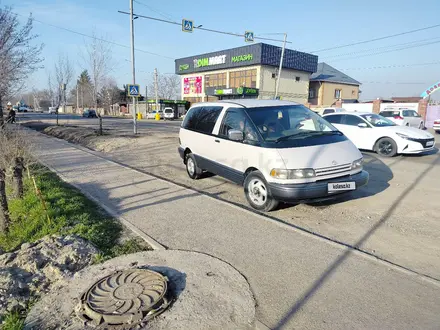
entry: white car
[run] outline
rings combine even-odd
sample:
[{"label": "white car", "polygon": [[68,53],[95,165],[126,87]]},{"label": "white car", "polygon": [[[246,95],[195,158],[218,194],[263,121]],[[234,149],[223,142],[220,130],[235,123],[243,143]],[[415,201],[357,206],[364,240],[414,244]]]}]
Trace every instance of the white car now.
[{"label": "white car", "polygon": [[298,202],[310,200],[334,199],[336,195],[352,191],[366,184],[370,176],[362,168],[362,155],[349,139],[322,118],[301,104],[276,100],[234,99],[235,100],[196,104],[189,109],[182,124],[179,135],[180,140],[179,153],[183,160],[190,178],[197,179],[206,171],[222,176],[236,183],[244,186],[245,195],[250,205],[257,210],[268,211],[273,210],[279,202]]},{"label": "white car", "polygon": [[413,127],[421,129],[425,128],[423,119],[416,111],[408,109],[400,109],[396,110],[392,109],[386,109],[378,114],[389,119],[395,123],[400,126],[406,126]]},{"label": "white car", "polygon": [[175,118],[174,110],[171,108],[165,108],[163,112],[164,114],[164,120],[171,120]]},{"label": "white car", "polygon": [[433,128],[437,134],[440,134],[440,119],[438,119],[434,121]]},{"label": "white car", "polygon": [[432,150],[435,144],[434,136],[428,132],[415,128],[404,126],[399,126],[389,119],[373,113],[346,113],[342,114],[329,114],[322,117],[331,123],[354,143],[360,149],[374,151],[383,156],[391,157],[397,154],[414,154]]},{"label": "white car", "polygon": [[346,110],[343,108],[328,107],[320,110],[319,113],[321,116],[324,115],[328,114],[333,113],[345,112]]},{"label": "white car", "polygon": [[57,108],[55,107],[49,107],[49,109],[48,113],[51,114],[56,114],[57,112]]},{"label": "white car", "polygon": [[154,110],[150,112],[149,112],[146,117],[148,119],[156,119],[156,114],[159,113],[160,117],[160,119],[163,119],[163,111],[161,110],[158,111]]}]

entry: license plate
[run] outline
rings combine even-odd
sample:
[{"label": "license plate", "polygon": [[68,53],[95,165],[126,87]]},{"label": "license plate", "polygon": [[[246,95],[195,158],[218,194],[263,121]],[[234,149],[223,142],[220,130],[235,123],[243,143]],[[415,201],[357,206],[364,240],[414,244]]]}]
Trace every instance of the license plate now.
[{"label": "license plate", "polygon": [[340,182],[336,183],[329,183],[328,186],[328,191],[329,193],[343,191],[355,190],[356,188],[356,183],[354,182]]},{"label": "license plate", "polygon": [[434,145],[434,141],[428,141],[426,144],[427,147],[429,147]]}]

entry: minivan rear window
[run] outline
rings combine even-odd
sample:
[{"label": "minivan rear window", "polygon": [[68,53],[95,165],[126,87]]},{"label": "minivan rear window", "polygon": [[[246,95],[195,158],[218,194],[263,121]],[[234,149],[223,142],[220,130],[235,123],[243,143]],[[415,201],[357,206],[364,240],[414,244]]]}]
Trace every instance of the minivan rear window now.
[{"label": "minivan rear window", "polygon": [[203,107],[199,107],[193,108],[188,112],[182,125],[182,127],[189,130],[193,130],[198,132],[207,134],[211,134],[218,118],[223,108],[222,106],[207,106]]}]

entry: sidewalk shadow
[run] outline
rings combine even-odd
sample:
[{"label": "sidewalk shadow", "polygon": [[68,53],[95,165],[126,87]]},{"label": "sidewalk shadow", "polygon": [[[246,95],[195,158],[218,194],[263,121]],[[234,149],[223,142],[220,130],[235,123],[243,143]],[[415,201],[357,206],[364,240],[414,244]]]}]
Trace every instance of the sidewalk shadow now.
[{"label": "sidewalk shadow", "polygon": [[352,247],[348,247],[337,259],[333,261],[327,269],[323,272],[319,278],[315,280],[310,287],[306,289],[303,295],[295,302],[293,304],[289,311],[282,317],[273,329],[277,330],[286,328],[287,324],[293,319],[296,314],[330,278],[342,264],[343,262],[347,260],[353,251],[360,249],[363,244],[382,226],[386,223],[393,213],[411,192],[432,169],[439,163],[440,157],[439,154],[430,164],[413,182],[413,183],[398,196],[383,217],[376,222],[374,226],[365,233]]}]

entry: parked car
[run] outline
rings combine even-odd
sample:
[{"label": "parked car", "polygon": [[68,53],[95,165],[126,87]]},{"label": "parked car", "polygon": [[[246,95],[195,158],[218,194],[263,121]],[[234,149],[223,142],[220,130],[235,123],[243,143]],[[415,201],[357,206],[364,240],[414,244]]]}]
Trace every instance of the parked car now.
[{"label": "parked car", "polygon": [[289,203],[310,200],[319,200],[335,198],[338,194],[350,192],[366,184],[369,176],[362,168],[362,155],[351,141],[322,118],[304,106],[293,102],[269,100],[233,99],[235,100],[195,104],[187,113],[180,129],[180,145],[178,149],[190,178],[197,179],[206,171],[222,176],[236,183],[244,186],[244,193],[250,205],[257,210],[268,211],[273,210],[280,201]]},{"label": "parked car", "polygon": [[440,119],[436,119],[438,120],[435,120],[433,124],[433,128],[437,134],[440,134]]},{"label": "parked car", "polygon": [[56,114],[57,112],[57,108],[55,107],[49,107],[49,109],[48,113],[51,114]]},{"label": "parked car", "polygon": [[171,120],[175,118],[174,110],[171,108],[166,108],[163,110],[164,116],[164,120]]},{"label": "parked car", "polygon": [[328,108],[321,109],[320,108],[319,113],[321,116],[327,114],[340,112],[344,112],[347,111],[343,108],[328,107]]},{"label": "parked car", "polygon": [[369,113],[347,113],[343,114],[329,114],[322,117],[331,123],[354,143],[360,149],[374,151],[383,156],[392,157],[398,154],[414,154],[432,150],[435,143],[433,135],[428,132],[415,128],[404,126],[400,126],[389,119],[377,114]]},{"label": "parked car", "polygon": [[18,108],[18,112],[28,112],[29,110],[29,108],[27,107],[21,106],[19,107]]},{"label": "parked car", "polygon": [[148,119],[155,119],[156,117],[156,113],[159,113],[160,117],[160,119],[163,119],[164,118],[163,111],[161,110],[158,111],[154,110],[150,112],[149,112],[146,117]]},{"label": "parked car", "polygon": [[422,118],[416,111],[408,109],[400,109],[396,110],[392,109],[386,109],[378,114],[389,119],[395,123],[400,126],[406,126],[415,127],[420,129],[424,129],[424,122]]},{"label": "parked car", "polygon": [[93,109],[87,109],[83,111],[82,116],[82,117],[91,118],[98,118],[98,116],[95,110]]}]

